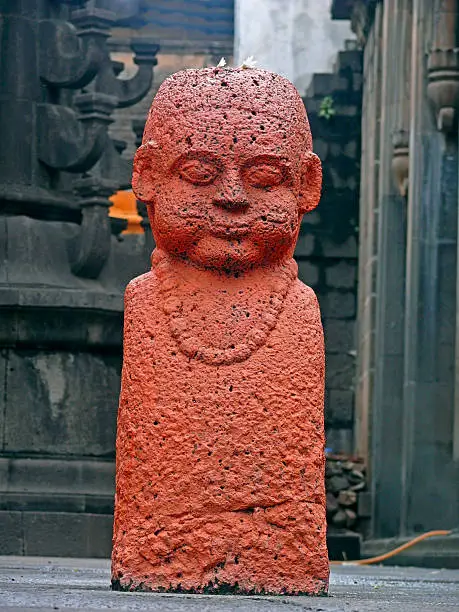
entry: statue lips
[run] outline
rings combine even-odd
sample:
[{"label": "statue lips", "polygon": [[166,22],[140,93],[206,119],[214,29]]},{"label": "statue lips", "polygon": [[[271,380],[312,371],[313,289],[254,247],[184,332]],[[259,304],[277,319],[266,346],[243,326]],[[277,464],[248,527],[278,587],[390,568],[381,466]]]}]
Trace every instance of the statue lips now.
[{"label": "statue lips", "polygon": [[209,224],[209,232],[213,235],[220,238],[241,238],[247,235],[255,226],[259,229],[260,224],[264,228],[271,226],[281,226],[287,224],[290,220],[288,214],[276,214],[268,213],[267,215],[260,218],[251,219],[246,222],[235,222],[231,220],[225,220],[225,221],[214,218],[211,224]]},{"label": "statue lips", "polygon": [[210,230],[212,235],[221,238],[226,238],[230,239],[235,238],[240,238],[248,234],[250,230],[250,226],[247,224],[243,224],[237,225],[233,224],[229,225],[217,224],[212,226]]}]

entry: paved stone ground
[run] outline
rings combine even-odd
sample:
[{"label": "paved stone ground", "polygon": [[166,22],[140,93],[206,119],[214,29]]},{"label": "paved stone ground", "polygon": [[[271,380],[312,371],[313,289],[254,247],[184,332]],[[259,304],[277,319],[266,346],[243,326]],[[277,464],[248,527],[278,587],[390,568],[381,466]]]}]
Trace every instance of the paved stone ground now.
[{"label": "paved stone ground", "polygon": [[143,593],[119,593],[109,591],[109,562],[105,560],[85,559],[54,559],[23,557],[0,557],[0,612],[17,612],[22,611],[43,612],[83,610],[90,612],[106,611],[203,612],[370,612],[383,611],[420,612],[436,610],[452,611],[459,610],[459,570],[437,570],[389,567],[360,567],[355,566],[339,567],[332,572],[330,597],[326,598],[284,597],[199,596]]}]

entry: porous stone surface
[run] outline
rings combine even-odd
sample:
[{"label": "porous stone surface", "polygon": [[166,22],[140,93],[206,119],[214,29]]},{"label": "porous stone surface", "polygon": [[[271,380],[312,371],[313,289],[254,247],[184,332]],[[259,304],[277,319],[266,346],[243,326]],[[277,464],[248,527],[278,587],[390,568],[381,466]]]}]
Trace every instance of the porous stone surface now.
[{"label": "porous stone surface", "polygon": [[294,87],[284,78],[266,71],[250,69],[206,69],[179,72],[163,83],[153,103],[135,163],[133,186],[136,196],[147,204],[156,245],[150,272],[132,281],[126,291],[124,357],[117,440],[117,474],[112,569],[113,589],[194,592],[324,594],[328,587],[324,477],[324,350],[319,308],[313,291],[298,280],[293,254],[302,215],[315,207],[320,197],[321,163],[311,151],[312,142],[304,106]]}]

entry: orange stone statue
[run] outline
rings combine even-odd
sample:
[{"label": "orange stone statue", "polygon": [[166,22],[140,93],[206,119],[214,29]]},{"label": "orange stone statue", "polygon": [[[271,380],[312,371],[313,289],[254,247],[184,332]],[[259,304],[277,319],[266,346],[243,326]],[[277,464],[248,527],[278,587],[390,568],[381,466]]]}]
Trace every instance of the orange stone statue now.
[{"label": "orange stone statue", "polygon": [[151,271],[128,284],[125,300],[124,360],[118,421],[115,514],[112,565],[113,589],[206,593],[325,594],[328,587],[324,476],[324,345],[319,309],[314,292],[298,280],[293,254],[302,216],[318,204],[321,188],[321,164],[313,149],[304,103],[291,83],[281,76],[259,69],[213,68],[178,72],[163,82],[153,102],[134,164],[133,187],[136,197],[147,204],[156,245]]}]

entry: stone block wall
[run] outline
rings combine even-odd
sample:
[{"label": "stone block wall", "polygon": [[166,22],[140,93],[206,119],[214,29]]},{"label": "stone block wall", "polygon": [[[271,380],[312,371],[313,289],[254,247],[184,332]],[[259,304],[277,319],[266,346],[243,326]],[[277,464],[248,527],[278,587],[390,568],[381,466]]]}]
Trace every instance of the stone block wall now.
[{"label": "stone block wall", "polygon": [[296,252],[300,278],[315,290],[321,307],[326,346],[326,415],[327,447],[337,453],[350,453],[353,449],[354,394],[356,361],[355,334],[357,295],[357,272],[361,118],[362,56],[360,51],[353,48],[355,43],[349,42],[346,49],[338,54],[334,72],[327,74],[315,74],[304,100],[308,112],[314,143],[314,150],[320,156],[323,166],[323,194],[318,208],[305,217]]}]

